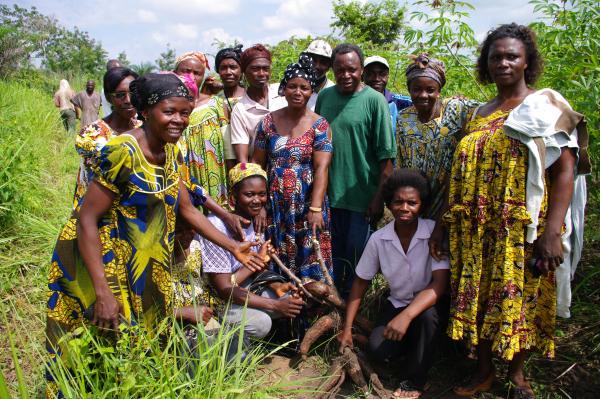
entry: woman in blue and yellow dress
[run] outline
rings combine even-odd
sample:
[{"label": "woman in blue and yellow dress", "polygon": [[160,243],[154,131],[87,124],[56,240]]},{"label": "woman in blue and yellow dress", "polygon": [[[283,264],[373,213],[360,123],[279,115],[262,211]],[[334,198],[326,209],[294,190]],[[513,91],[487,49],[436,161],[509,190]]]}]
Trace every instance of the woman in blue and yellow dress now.
[{"label": "woman in blue and yellow dress", "polygon": [[[191,203],[188,189],[198,198],[204,197],[201,187],[186,187],[180,176],[181,157],[175,144],[186,127],[192,107],[188,90],[174,74],[149,74],[132,82],[130,88],[133,103],[144,121],[142,126],[109,140],[102,149],[93,168],[93,178],[80,209],[75,209],[60,234],[53,254],[49,273],[47,311],[47,348],[52,360],[68,355],[66,342],[63,338],[79,326],[90,323],[102,330],[115,330],[121,322],[142,327],[151,332],[164,320],[172,315],[191,322],[200,322],[206,313],[192,308],[174,309],[171,270],[176,214],[186,221],[196,232],[232,252],[241,263],[248,267],[261,267],[263,262],[250,249],[251,243],[239,244],[217,231]],[[59,388],[54,381],[51,366],[48,371],[47,397],[60,395]]]}]

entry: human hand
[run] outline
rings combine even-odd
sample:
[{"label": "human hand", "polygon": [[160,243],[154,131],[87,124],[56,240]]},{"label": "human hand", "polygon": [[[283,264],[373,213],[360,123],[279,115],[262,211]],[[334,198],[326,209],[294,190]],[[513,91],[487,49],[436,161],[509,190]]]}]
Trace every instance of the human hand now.
[{"label": "human hand", "polygon": [[373,199],[371,200],[365,213],[367,220],[371,226],[376,225],[378,221],[382,218],[384,211],[384,205],[382,200],[379,195],[375,195]]},{"label": "human hand", "polygon": [[269,284],[269,288],[274,291],[277,296],[280,297],[284,296],[287,293],[291,291],[292,293],[293,294],[298,292],[298,288],[293,284],[290,282],[273,282]]},{"label": "human hand", "polygon": [[402,340],[409,326],[411,321],[409,317],[403,312],[400,313],[388,323],[384,330],[383,334],[386,339],[391,340],[398,341]]},{"label": "human hand", "polygon": [[276,300],[276,310],[280,313],[285,317],[290,318],[295,318],[299,313],[300,315],[301,310],[304,305],[304,301],[300,298],[296,296],[288,296]]},{"label": "human hand", "polygon": [[267,213],[265,208],[263,207],[260,211],[258,215],[254,217],[253,224],[254,222],[254,229],[257,235],[262,235],[266,229],[267,225]]},{"label": "human hand", "polygon": [[223,220],[228,230],[232,232],[233,238],[239,241],[244,241],[246,237],[245,236],[243,227],[247,227],[250,225],[250,221],[238,215],[232,213],[228,213],[228,216]]},{"label": "human hand", "polygon": [[313,239],[314,238],[316,238],[317,229],[322,230],[324,227],[324,222],[323,217],[321,212],[315,212],[311,210],[310,209],[307,216],[307,220],[312,230]]},{"label": "human hand", "polygon": [[117,300],[112,292],[109,290],[103,293],[97,292],[96,295],[96,301],[94,305],[94,309],[93,316],[91,320],[91,323],[101,329],[119,331],[119,316],[122,310],[122,305]]},{"label": "human hand", "polygon": [[237,260],[245,267],[249,269],[250,271],[255,272],[261,271],[265,267],[265,263],[263,259],[260,254],[251,250],[255,246],[260,245],[255,242],[244,242],[239,244],[236,248],[232,253]]},{"label": "human hand", "polygon": [[269,262],[270,258],[270,254],[274,252],[274,250],[271,244],[270,239],[264,242],[263,242],[258,252],[258,253],[261,258],[265,263]]},{"label": "human hand", "polygon": [[449,253],[444,242],[444,235],[445,229],[441,223],[436,223],[434,228],[429,239],[429,250],[430,254],[436,261],[440,261],[449,257]]},{"label": "human hand", "polygon": [[560,234],[554,234],[546,230],[534,243],[534,248],[533,252],[535,257],[538,259],[537,266],[542,274],[542,275],[546,276],[560,266],[560,264],[564,261],[563,254],[563,249]]},{"label": "human hand", "polygon": [[206,325],[213,315],[213,311],[211,308],[204,305],[200,305],[196,306],[188,306],[175,309],[175,316],[180,319],[189,323],[194,324],[199,324],[200,322],[204,325]]},{"label": "human hand", "polygon": [[353,348],[353,340],[352,333],[351,329],[347,329],[345,328],[337,335],[337,339],[339,343],[339,352],[342,353],[346,347]]}]

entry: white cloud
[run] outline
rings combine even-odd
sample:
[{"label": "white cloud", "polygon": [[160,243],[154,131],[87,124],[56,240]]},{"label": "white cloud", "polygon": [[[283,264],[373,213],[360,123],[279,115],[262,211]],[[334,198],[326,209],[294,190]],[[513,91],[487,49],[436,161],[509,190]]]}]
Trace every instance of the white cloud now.
[{"label": "white cloud", "polygon": [[264,28],[268,30],[289,30],[302,28],[308,31],[311,31],[320,28],[328,27],[331,14],[331,3],[325,5],[323,1],[319,0],[290,0],[281,4],[276,10],[274,15],[265,16],[262,20]]},{"label": "white cloud", "polygon": [[169,32],[173,34],[177,39],[181,39],[188,40],[197,38],[198,34],[198,29],[196,25],[189,24],[178,23],[168,27]]},{"label": "white cloud", "polygon": [[151,11],[142,9],[137,11],[137,15],[140,21],[143,22],[149,23],[153,23],[158,21],[158,19],[155,13]]},{"label": "white cloud", "polygon": [[178,13],[188,15],[192,13],[197,13],[202,16],[210,15],[213,16],[218,16],[234,14],[240,10],[240,0],[172,0],[168,1],[160,0],[149,0],[148,3],[152,4],[158,8],[165,9],[173,13]]}]

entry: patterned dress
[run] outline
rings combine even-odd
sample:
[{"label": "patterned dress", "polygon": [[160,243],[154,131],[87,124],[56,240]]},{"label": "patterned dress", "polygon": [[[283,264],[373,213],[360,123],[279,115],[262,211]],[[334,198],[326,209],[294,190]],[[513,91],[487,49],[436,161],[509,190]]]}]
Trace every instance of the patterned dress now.
[{"label": "patterned dress", "polygon": [[[273,244],[279,251],[280,258],[297,276],[323,280],[323,276],[311,243],[312,231],[306,222],[311,202],[313,179],[313,155],[314,151],[333,152],[331,141],[327,137],[328,123],[324,118],[320,118],[301,136],[294,138],[281,136],[276,132],[271,113],[267,114],[257,127],[255,146],[266,151],[268,162],[267,168],[269,189],[268,224],[267,236],[271,238]],[[326,266],[332,275],[332,269],[329,203],[326,194],[321,206],[325,228],[317,234]]]},{"label": "patterned dress", "polygon": [[[177,147],[169,144],[165,146],[166,158],[163,168],[147,162],[135,138],[128,134],[122,134],[111,139],[101,150],[97,164],[94,168],[94,180],[115,194],[115,198],[110,208],[98,223],[102,255],[107,281],[116,298],[123,306],[123,316],[130,324],[140,324],[152,331],[159,322],[172,313],[173,303],[173,284],[171,274],[175,219],[179,204],[179,156]],[[59,339],[87,321],[83,314],[95,301],[95,293],[90,276],[78,250],[76,225],[79,217],[79,211],[75,209],[59,236],[50,265],[47,300],[47,348],[52,360],[66,352],[64,340],[59,346]],[[52,394],[56,388],[49,377],[48,393]]]},{"label": "patterned dress", "polygon": [[190,178],[193,183],[205,188],[210,196],[222,207],[227,207],[227,174],[225,166],[223,131],[228,124],[223,108],[224,104],[220,97],[212,96],[208,102],[194,109],[190,117],[188,126],[179,142],[184,158],[185,163],[189,169]]},{"label": "patterned dress", "polygon": [[[553,357],[556,304],[555,278],[553,272],[547,277],[534,277],[527,265],[532,256],[532,245],[525,242],[526,227],[532,220],[526,209],[526,190],[528,150],[522,143],[505,135],[502,127],[510,112],[499,110],[486,117],[476,116],[467,126],[467,134],[460,142],[454,155],[449,200],[450,209],[444,217],[450,228],[451,280],[451,310],[448,335],[455,340],[463,339],[473,348],[482,339],[491,341],[493,350],[507,361],[520,351],[534,349],[549,357]],[[547,198],[543,198],[538,235],[543,231]]]},{"label": "patterned dress", "polygon": [[[76,150],[81,157],[74,196],[73,209],[79,209],[81,202],[90,182],[93,178],[92,166],[97,160],[99,152],[109,139],[118,134],[102,119],[99,119],[94,122],[84,127],[76,137],[75,144]],[[134,128],[141,126],[142,122],[137,119]]]},{"label": "patterned dress", "polygon": [[461,133],[461,131],[467,120],[469,112],[477,103],[458,99],[447,99],[442,102],[441,112],[439,117],[425,123],[419,120],[416,108],[411,106],[398,113],[396,129],[396,141],[398,146],[396,166],[400,168],[413,168],[418,169],[425,173],[430,182],[432,196],[430,205],[421,217],[437,220],[444,201],[444,196],[447,192],[447,179],[452,163],[452,157]]}]

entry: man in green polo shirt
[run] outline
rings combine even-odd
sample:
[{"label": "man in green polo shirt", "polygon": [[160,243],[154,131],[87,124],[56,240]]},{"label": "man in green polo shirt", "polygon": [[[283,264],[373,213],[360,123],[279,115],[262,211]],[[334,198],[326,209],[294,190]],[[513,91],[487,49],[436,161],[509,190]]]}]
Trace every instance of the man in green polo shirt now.
[{"label": "man in green polo shirt", "polygon": [[361,82],[364,58],[361,50],[358,46],[350,44],[340,44],[332,51],[332,64],[336,85],[321,91],[317,99],[316,112],[327,119],[331,127],[334,152],[329,171],[329,183],[328,192],[331,209],[331,221],[332,251],[336,284],[342,293],[348,294],[354,276],[354,269],[359,260],[369,236],[370,226],[375,224],[383,215],[383,201],[381,195],[381,185],[392,171],[396,152],[392,137],[388,103],[381,94]]}]

